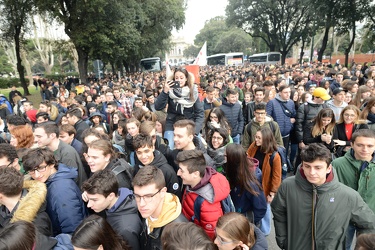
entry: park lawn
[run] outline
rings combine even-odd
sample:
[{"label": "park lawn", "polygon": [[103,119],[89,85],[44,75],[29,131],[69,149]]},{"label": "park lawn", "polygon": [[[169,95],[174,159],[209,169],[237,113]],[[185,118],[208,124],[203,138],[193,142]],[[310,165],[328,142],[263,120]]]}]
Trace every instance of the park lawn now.
[{"label": "park lawn", "polygon": [[[31,95],[26,97],[28,98],[28,100],[32,101],[34,105],[38,105],[36,106],[37,108],[42,99],[41,98],[40,89],[39,87],[37,91],[35,88],[35,86],[29,86],[28,88]],[[9,94],[11,90],[11,88],[6,88],[8,89],[0,89],[0,94],[3,94],[7,99],[9,96]],[[22,87],[21,87],[17,88],[17,90],[21,92],[23,95],[24,91]]]}]

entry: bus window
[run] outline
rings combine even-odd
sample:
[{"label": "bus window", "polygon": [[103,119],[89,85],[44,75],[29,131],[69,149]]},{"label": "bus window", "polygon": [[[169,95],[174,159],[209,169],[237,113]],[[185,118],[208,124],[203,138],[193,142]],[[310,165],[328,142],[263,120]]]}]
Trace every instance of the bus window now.
[{"label": "bus window", "polygon": [[145,58],[140,61],[141,69],[143,71],[161,71],[161,62],[159,57],[154,57],[156,58]]}]

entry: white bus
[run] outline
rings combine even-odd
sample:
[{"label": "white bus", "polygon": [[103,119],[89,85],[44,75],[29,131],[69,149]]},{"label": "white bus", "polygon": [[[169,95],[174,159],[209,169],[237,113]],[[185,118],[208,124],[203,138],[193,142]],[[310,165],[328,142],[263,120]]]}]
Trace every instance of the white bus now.
[{"label": "white bus", "polygon": [[141,71],[161,71],[162,67],[162,65],[161,61],[159,57],[154,57],[152,58],[144,58],[140,60]]},{"label": "white bus", "polygon": [[236,66],[242,66],[243,64],[243,53],[241,52],[237,52],[233,53],[226,53],[211,55],[212,56],[207,56],[207,65],[217,65]]},{"label": "white bus", "polygon": [[264,53],[254,54],[248,57],[248,62],[249,60],[250,64],[254,64],[261,65],[259,64],[268,65],[276,64],[281,62],[281,54],[278,52],[266,52],[268,53]]}]

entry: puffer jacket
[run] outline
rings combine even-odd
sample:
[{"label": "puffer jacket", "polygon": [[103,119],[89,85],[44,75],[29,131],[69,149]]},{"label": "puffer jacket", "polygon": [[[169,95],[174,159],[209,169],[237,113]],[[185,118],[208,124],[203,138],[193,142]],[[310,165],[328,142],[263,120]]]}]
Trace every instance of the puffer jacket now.
[{"label": "puffer jacket", "polygon": [[224,99],[222,104],[220,108],[224,113],[225,116],[228,122],[231,127],[231,136],[234,137],[238,135],[238,134],[242,134],[244,126],[244,117],[242,113],[242,109],[240,104],[239,103],[231,104],[233,103],[228,103],[226,99]]},{"label": "puffer jacket", "polygon": [[[268,115],[272,117],[275,122],[278,123],[280,130],[282,136],[286,136],[290,134],[290,133],[293,128],[293,123],[291,123],[290,119],[296,117],[296,114],[294,102],[291,100],[286,100],[288,101],[283,100],[277,95],[275,99],[269,101],[266,106],[266,110]],[[282,104],[283,102],[290,112],[290,117],[289,117],[284,113],[283,108],[281,102]]]},{"label": "puffer jacket", "polygon": [[139,236],[142,230],[142,223],[138,213],[136,202],[133,196],[133,192],[126,188],[120,188],[119,191],[118,199],[114,205],[110,209],[106,210],[106,219],[116,233],[120,235],[130,245],[132,250],[139,250],[140,248]]},{"label": "puffer jacket", "polygon": [[185,192],[183,196],[182,207],[182,212],[188,220],[192,220],[194,215],[194,203],[198,195],[202,196],[204,200],[201,207],[200,222],[195,217],[194,223],[201,227],[205,230],[209,237],[213,239],[215,235],[214,229],[216,228],[216,224],[218,219],[223,215],[223,211],[220,202],[226,198],[229,195],[230,191],[229,183],[225,177],[225,176],[217,172],[211,167],[206,167],[206,172],[200,183],[196,187],[192,188],[190,186],[186,186]]},{"label": "puffer jacket", "polygon": [[47,193],[47,212],[52,222],[53,234],[55,236],[61,233],[72,234],[76,228],[87,215],[86,209],[81,197],[81,191],[74,181],[78,174],[77,169],[69,167],[63,164],[59,164],[57,173],[51,176],[46,182],[48,192]]},{"label": "puffer jacket", "polygon": [[[366,162],[355,159],[354,152],[355,150],[351,149],[346,152],[344,156],[336,159],[332,162],[332,166],[335,168],[340,182],[350,187],[358,192],[371,209],[375,212],[375,155],[370,162]],[[360,171],[362,164],[366,164],[367,166],[362,172]]]},{"label": "puffer jacket", "polygon": [[349,223],[355,224],[359,233],[371,233],[375,232],[375,215],[357,192],[350,188],[339,182],[334,167],[327,177],[326,182],[319,186],[315,186],[308,182],[301,168],[296,175],[285,179],[279,189],[271,205],[274,221],[277,245],[282,249],[293,250],[298,250],[302,249],[307,250],[317,249],[322,250],[345,249],[345,239],[346,233]]}]

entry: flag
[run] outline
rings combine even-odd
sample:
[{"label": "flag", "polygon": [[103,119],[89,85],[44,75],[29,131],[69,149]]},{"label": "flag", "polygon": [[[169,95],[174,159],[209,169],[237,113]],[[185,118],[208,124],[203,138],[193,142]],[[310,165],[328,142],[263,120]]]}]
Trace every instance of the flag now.
[{"label": "flag", "polygon": [[166,79],[170,79],[167,77],[172,76],[173,79],[173,73],[170,67],[169,62],[168,56],[166,52],[165,56],[165,60],[166,74]]},{"label": "flag", "polygon": [[205,66],[207,65],[207,42],[205,42],[198,54],[194,62],[193,63],[194,65]]}]

